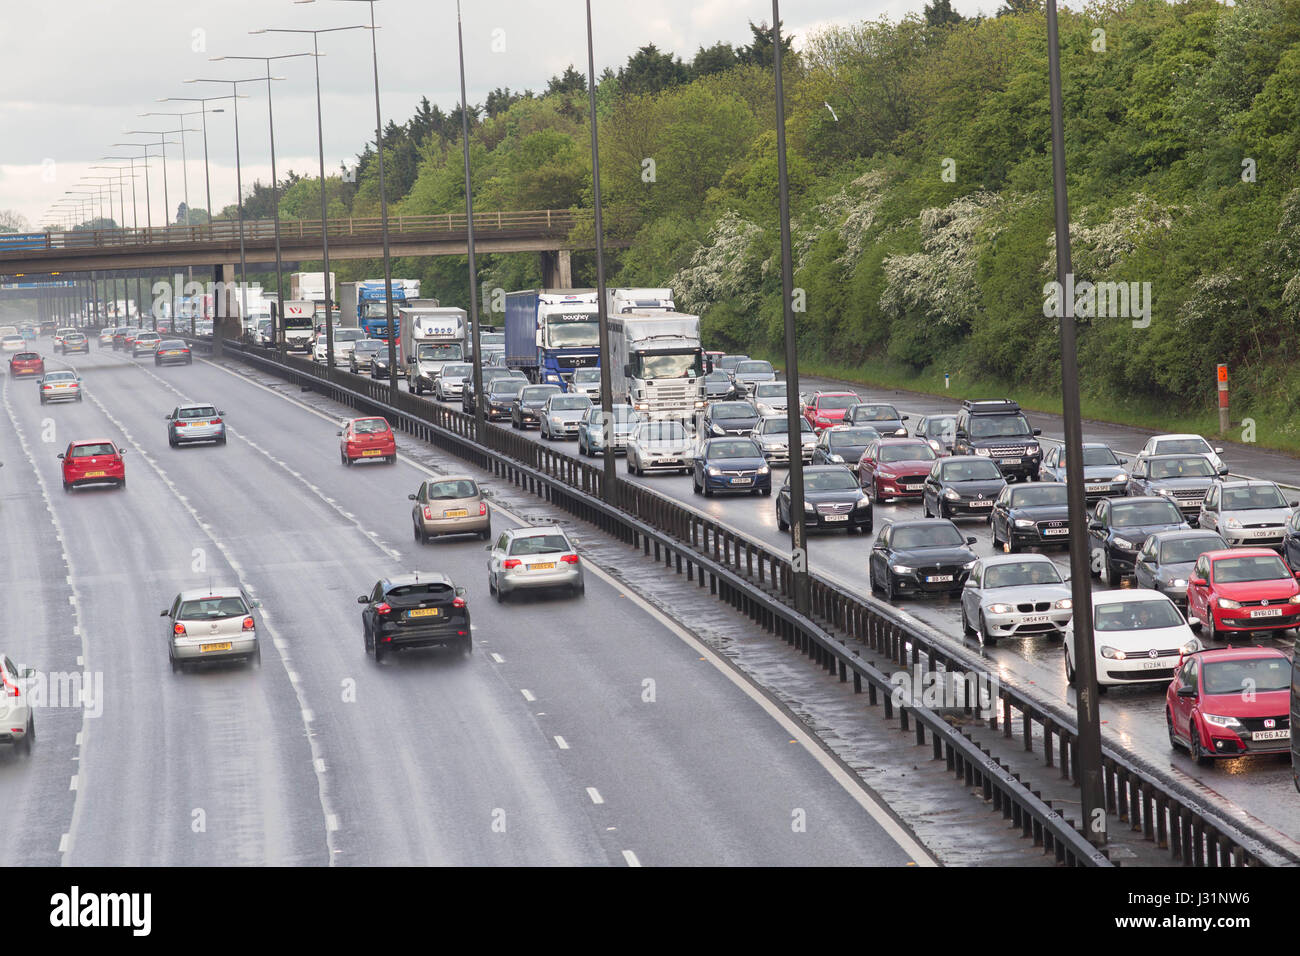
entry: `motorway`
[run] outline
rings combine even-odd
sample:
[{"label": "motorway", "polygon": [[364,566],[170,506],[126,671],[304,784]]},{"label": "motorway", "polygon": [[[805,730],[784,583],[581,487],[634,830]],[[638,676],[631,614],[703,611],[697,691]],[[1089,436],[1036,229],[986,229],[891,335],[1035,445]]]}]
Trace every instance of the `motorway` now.
[{"label": "motorway", "polygon": [[[38,708],[36,749],[30,758],[0,750],[0,805],[7,811],[0,865],[901,865],[930,862],[925,852],[867,792],[832,772],[820,750],[774,706],[662,615],[628,598],[590,563],[585,598],[526,597],[501,607],[487,598],[482,542],[468,538],[420,546],[411,540],[408,495],[429,471],[410,460],[345,468],[338,462],[336,424],[291,398],[204,361],[164,369],[105,350],[64,364],[40,341],[51,367],[73,363],[83,375],[85,402],[42,407],[32,382],[4,380],[0,452],[0,573],[5,591],[3,651],[43,674],[82,672],[103,691],[86,705]],[[437,650],[399,655],[378,666],[364,655],[356,598],[383,574],[412,569],[442,570],[469,589],[475,648],[469,660]],[[180,589],[238,583],[264,604],[263,665],[171,674],[160,612]],[[61,492],[57,454],[72,439],[101,437],[125,446],[128,488]],[[163,416],[182,400],[212,401],[225,411],[230,444],[169,449]],[[730,502],[718,503],[730,517],[748,512]],[[515,523],[498,509],[496,527]]]},{"label": "motorway", "polygon": [[[1100,704],[1105,740],[1165,771],[1220,806],[1234,808],[1250,825],[1273,831],[1279,841],[1300,851],[1300,809],[1287,756],[1251,756],[1199,768],[1185,750],[1171,750],[1164,718],[1165,684],[1111,688]],[[1074,709],[1074,693],[1065,680],[1061,640],[1046,637],[1004,641],[987,648],[961,634],[959,601],[952,599],[898,599],[897,606],[946,636],[951,645],[984,658],[990,671],[1039,700]],[[709,499],[693,494],[691,478],[665,474],[634,477],[619,458],[619,477],[650,487],[775,550],[789,550],[789,535],[777,530],[773,497],[720,495]],[[860,596],[870,595],[866,564],[873,537],[814,530],[808,533],[810,569]],[[909,431],[924,415],[955,414],[961,400],[898,392],[801,377],[800,390],[808,393],[820,388],[850,388],[867,400],[892,403],[909,416]],[[1283,455],[1247,446],[1225,445],[1224,459],[1233,471],[1300,485],[1300,463]],[[1136,453],[1153,433],[1101,423],[1085,423],[1085,440],[1107,441],[1118,452]],[[922,518],[921,505],[895,502],[876,507],[876,530],[884,520]],[[987,523],[980,519],[958,519],[962,533],[977,537],[977,554],[994,553]],[[1061,418],[1029,412],[1027,416],[1046,438],[1064,438]],[[1260,636],[1259,643],[1292,651],[1295,634],[1288,632],[1276,637]],[[576,442],[546,442],[547,446],[577,456]],[[1047,553],[1067,572],[1069,553],[1064,548]],[[778,467],[774,474],[774,489],[780,485],[786,469]],[[543,442],[535,429],[527,434]],[[1094,579],[1094,588],[1106,588]]]}]

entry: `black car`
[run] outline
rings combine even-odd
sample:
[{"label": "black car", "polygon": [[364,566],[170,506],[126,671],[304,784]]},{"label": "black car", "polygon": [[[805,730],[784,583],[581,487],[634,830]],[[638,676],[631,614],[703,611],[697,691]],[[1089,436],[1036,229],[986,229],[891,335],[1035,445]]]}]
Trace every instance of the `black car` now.
[{"label": "black car", "polygon": [[[843,528],[851,535],[855,530],[870,534],[873,527],[873,514],[871,500],[862,494],[855,477],[844,465],[807,466],[803,472],[804,506],[804,526],[837,530]],[[789,530],[791,519],[791,486],[788,474],[776,497],[775,508],[778,527],[781,531]]]},{"label": "black car", "polygon": [[958,594],[977,559],[970,546],[975,544],[976,537],[963,537],[953,521],[933,518],[893,522],[882,528],[873,545],[869,558],[869,577],[873,593],[882,592],[887,600],[893,601],[899,594]]},{"label": "black car", "polygon": [[1190,529],[1178,507],[1168,497],[1152,496],[1100,500],[1088,523],[1089,547],[1091,553],[1090,572],[1109,585],[1119,585],[1123,578],[1133,574],[1137,556],[1149,535],[1164,531],[1185,530]]},{"label": "black car", "polygon": [[[1086,500],[1092,504],[1103,497],[1124,496],[1127,490],[1128,472],[1113,450],[1104,442],[1085,442],[1082,446],[1082,457]],[[1039,469],[1039,480],[1063,482],[1067,481],[1067,458],[1064,445],[1057,445],[1046,451]]]},{"label": "black car", "polygon": [[956,422],[956,415],[935,415],[922,417],[917,424],[913,436],[927,441],[934,452],[940,455],[952,453],[955,438]]},{"label": "black car", "polygon": [[812,464],[841,464],[848,467],[853,473],[857,473],[859,460],[866,447],[881,436],[875,428],[865,425],[839,425],[823,429],[813,455]]},{"label": "black car", "polygon": [[1160,591],[1185,610],[1188,603],[1187,587],[1195,563],[1201,554],[1209,551],[1226,550],[1229,546],[1216,531],[1199,530],[1165,531],[1149,535],[1137,556],[1134,569],[1134,579],[1138,587]]},{"label": "black car", "polygon": [[1066,485],[1060,484],[1006,486],[994,503],[990,519],[993,549],[1014,553],[1025,547],[1060,545],[1068,546],[1070,534]]},{"label": "black car", "polygon": [[184,364],[189,365],[193,363],[192,353],[188,345],[183,340],[175,339],[161,340],[154,356],[156,366],[161,366],[165,364]]},{"label": "black car", "polygon": [[525,429],[531,426],[539,426],[541,413],[547,401],[552,395],[561,394],[563,390],[559,385],[527,385],[518,392],[511,406],[511,427],[515,429]]},{"label": "black car", "polygon": [[502,376],[485,385],[485,418],[490,421],[510,417],[516,397],[524,387],[528,387],[527,379],[511,376]]},{"label": "black car", "polygon": [[[370,363],[370,378],[380,380],[390,380],[390,359],[386,343],[385,346],[374,353]],[[397,378],[405,378],[405,369],[399,360],[397,367]]]},{"label": "black car", "polygon": [[730,374],[722,370],[716,370],[706,374],[704,378],[706,394],[706,400],[711,401],[731,400],[737,397],[736,385]]},{"label": "black car", "polygon": [[710,402],[701,413],[696,433],[702,437],[715,437],[743,435],[748,436],[761,420],[761,416],[755,405],[747,401]]},{"label": "black car", "polygon": [[693,491],[710,498],[716,491],[725,491],[772,494],[771,470],[762,452],[752,439],[747,437],[729,437],[704,440],[693,463]]},{"label": "black car", "polygon": [[1164,496],[1175,502],[1187,521],[1194,526],[1197,522],[1205,495],[1219,474],[1206,456],[1177,454],[1153,456],[1135,461],[1127,485],[1127,495],[1132,496]]},{"label": "black car", "polygon": [[[485,366],[481,370],[483,388],[487,390],[490,383],[500,378],[511,377],[517,378],[521,385],[528,383],[522,374],[504,366],[494,367]],[[472,414],[475,410],[475,396],[473,376],[469,375],[465,380],[461,395],[462,403],[462,411],[467,414]]]},{"label": "black car", "polygon": [[909,419],[909,415],[899,413],[892,404],[882,403],[864,403],[851,405],[846,411],[843,418],[844,424],[867,425],[875,428],[882,437],[907,437],[907,429],[903,422]]},{"label": "black car", "polygon": [[1006,400],[976,401],[964,400],[957,416],[952,450],[953,454],[971,455],[975,454],[990,458],[998,464],[1005,476],[1033,480],[1037,479],[1042,456],[1041,447],[1036,439],[1042,430],[1030,426],[1017,402]]},{"label": "black car", "polygon": [[1300,572],[1300,508],[1292,513],[1285,526],[1282,548],[1282,554],[1288,565],[1295,572]]},{"label": "black car", "polygon": [[925,516],[944,518],[962,516],[989,519],[995,501],[1007,485],[999,467],[987,458],[972,456],[948,456],[935,462],[923,486],[922,501]]},{"label": "black car", "polygon": [[464,656],[472,652],[470,614],[464,597],[465,589],[454,585],[445,574],[434,572],[415,572],[377,581],[370,594],[357,597],[358,603],[364,605],[362,615],[365,649],[378,662],[392,651],[453,644]]}]

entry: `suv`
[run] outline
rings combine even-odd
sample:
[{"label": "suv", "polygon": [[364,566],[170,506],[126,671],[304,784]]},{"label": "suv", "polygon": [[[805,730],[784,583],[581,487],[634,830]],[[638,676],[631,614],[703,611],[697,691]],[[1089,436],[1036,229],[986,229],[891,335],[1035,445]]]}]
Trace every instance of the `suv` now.
[{"label": "suv", "polygon": [[977,455],[990,458],[997,463],[1005,476],[1031,480],[1037,480],[1043,450],[1035,439],[1041,433],[1041,429],[1031,428],[1018,403],[1008,400],[975,401],[964,400],[957,416],[952,451],[954,455]]},{"label": "suv", "polygon": [[445,574],[434,572],[413,572],[379,580],[368,594],[359,595],[357,602],[363,605],[362,619],[365,650],[379,664],[388,653],[401,650],[454,644],[464,657],[472,652],[471,621],[464,588],[455,586]]}]

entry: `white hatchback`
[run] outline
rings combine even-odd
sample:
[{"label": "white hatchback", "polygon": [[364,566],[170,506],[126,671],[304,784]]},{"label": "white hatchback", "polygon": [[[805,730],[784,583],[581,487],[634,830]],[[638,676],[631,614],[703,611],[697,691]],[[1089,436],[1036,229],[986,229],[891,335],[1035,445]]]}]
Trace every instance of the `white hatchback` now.
[{"label": "white hatchback", "polygon": [[[1097,682],[1103,694],[1108,686],[1155,682],[1166,684],[1172,679],[1181,657],[1201,649],[1200,641],[1195,637],[1183,616],[1170,599],[1159,591],[1135,588],[1092,592],[1093,620]],[[1077,684],[1076,664],[1077,658],[1073,617],[1065,632],[1064,648],[1066,675],[1071,687]]]},{"label": "white hatchback", "polygon": [[0,744],[10,744],[23,754],[30,755],[35,739],[34,717],[29,690],[29,681],[36,675],[32,668],[20,668],[7,656],[0,654]]}]

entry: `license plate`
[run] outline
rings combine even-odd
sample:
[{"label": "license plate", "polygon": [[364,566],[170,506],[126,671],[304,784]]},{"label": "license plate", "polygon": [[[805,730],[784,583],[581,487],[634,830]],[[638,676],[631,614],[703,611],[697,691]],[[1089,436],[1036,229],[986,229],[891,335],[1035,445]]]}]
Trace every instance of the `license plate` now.
[{"label": "license plate", "polygon": [[546,562],[544,563],[536,563],[528,566],[532,570],[550,570],[555,568],[555,562]]},{"label": "license plate", "polygon": [[1038,614],[1034,615],[1027,615],[1021,619],[1021,624],[1037,624],[1050,622],[1050,617],[1045,614]]},{"label": "license plate", "polygon": [[1098,493],[1108,491],[1109,486],[1105,484],[1092,484],[1088,485],[1085,485],[1086,492],[1091,493]]},{"label": "license plate", "polygon": [[950,574],[946,575],[933,575],[924,577],[927,583],[940,583],[951,582],[954,580],[954,576]]},{"label": "license plate", "polygon": [[1257,618],[1280,617],[1283,612],[1283,608],[1267,608],[1265,609],[1257,609],[1250,612],[1251,619]]},{"label": "license plate", "polygon": [[191,427],[204,427],[208,426],[212,424],[210,421],[192,421],[187,424]]},{"label": "license plate", "polygon": [[70,385],[61,383],[56,383],[54,387],[57,389],[65,389],[71,387]]},{"label": "license plate", "polygon": [[363,450],[361,454],[363,457],[374,456],[378,456],[382,454],[381,450],[375,449],[370,450]]},{"label": "license plate", "polygon": [[986,500],[974,500],[969,503],[971,507],[978,508],[992,507],[995,502],[991,499]]},{"label": "license plate", "polygon": [[460,518],[468,516],[468,511],[464,509],[454,510],[444,511],[444,518]]},{"label": "license plate", "polygon": [[1020,465],[1023,459],[1017,458],[1006,458],[999,461],[1003,465]]},{"label": "license plate", "polygon": [[1282,740],[1286,740],[1290,739],[1291,734],[1289,729],[1259,731],[1253,732],[1251,737],[1252,741]]},{"label": "license plate", "polygon": [[107,473],[104,471],[89,471],[85,473],[85,477],[89,478],[100,477],[106,477]]},{"label": "license plate", "polygon": [[730,479],[731,484],[738,485],[747,485],[752,483],[752,478],[746,477],[734,477]]},{"label": "license plate", "polygon": [[1267,529],[1265,530],[1257,530],[1252,533],[1252,538],[1265,538],[1273,536],[1278,533]]},{"label": "license plate", "polygon": [[834,514],[830,515],[824,515],[823,518],[825,521],[832,522],[848,521],[849,516],[846,514]]},{"label": "license plate", "polygon": [[410,610],[407,614],[408,618],[431,617],[438,616],[442,611],[438,608],[422,608]]},{"label": "license plate", "polygon": [[203,653],[215,651],[227,651],[232,649],[232,644],[229,642],[205,644],[200,646],[200,652]]},{"label": "license plate", "polygon": [[1048,528],[1042,530],[1042,534],[1046,536],[1053,535],[1065,535],[1069,533],[1069,528]]},{"label": "license plate", "polygon": [[1163,661],[1158,659],[1143,661],[1141,670],[1151,670],[1168,669],[1169,665]]}]

